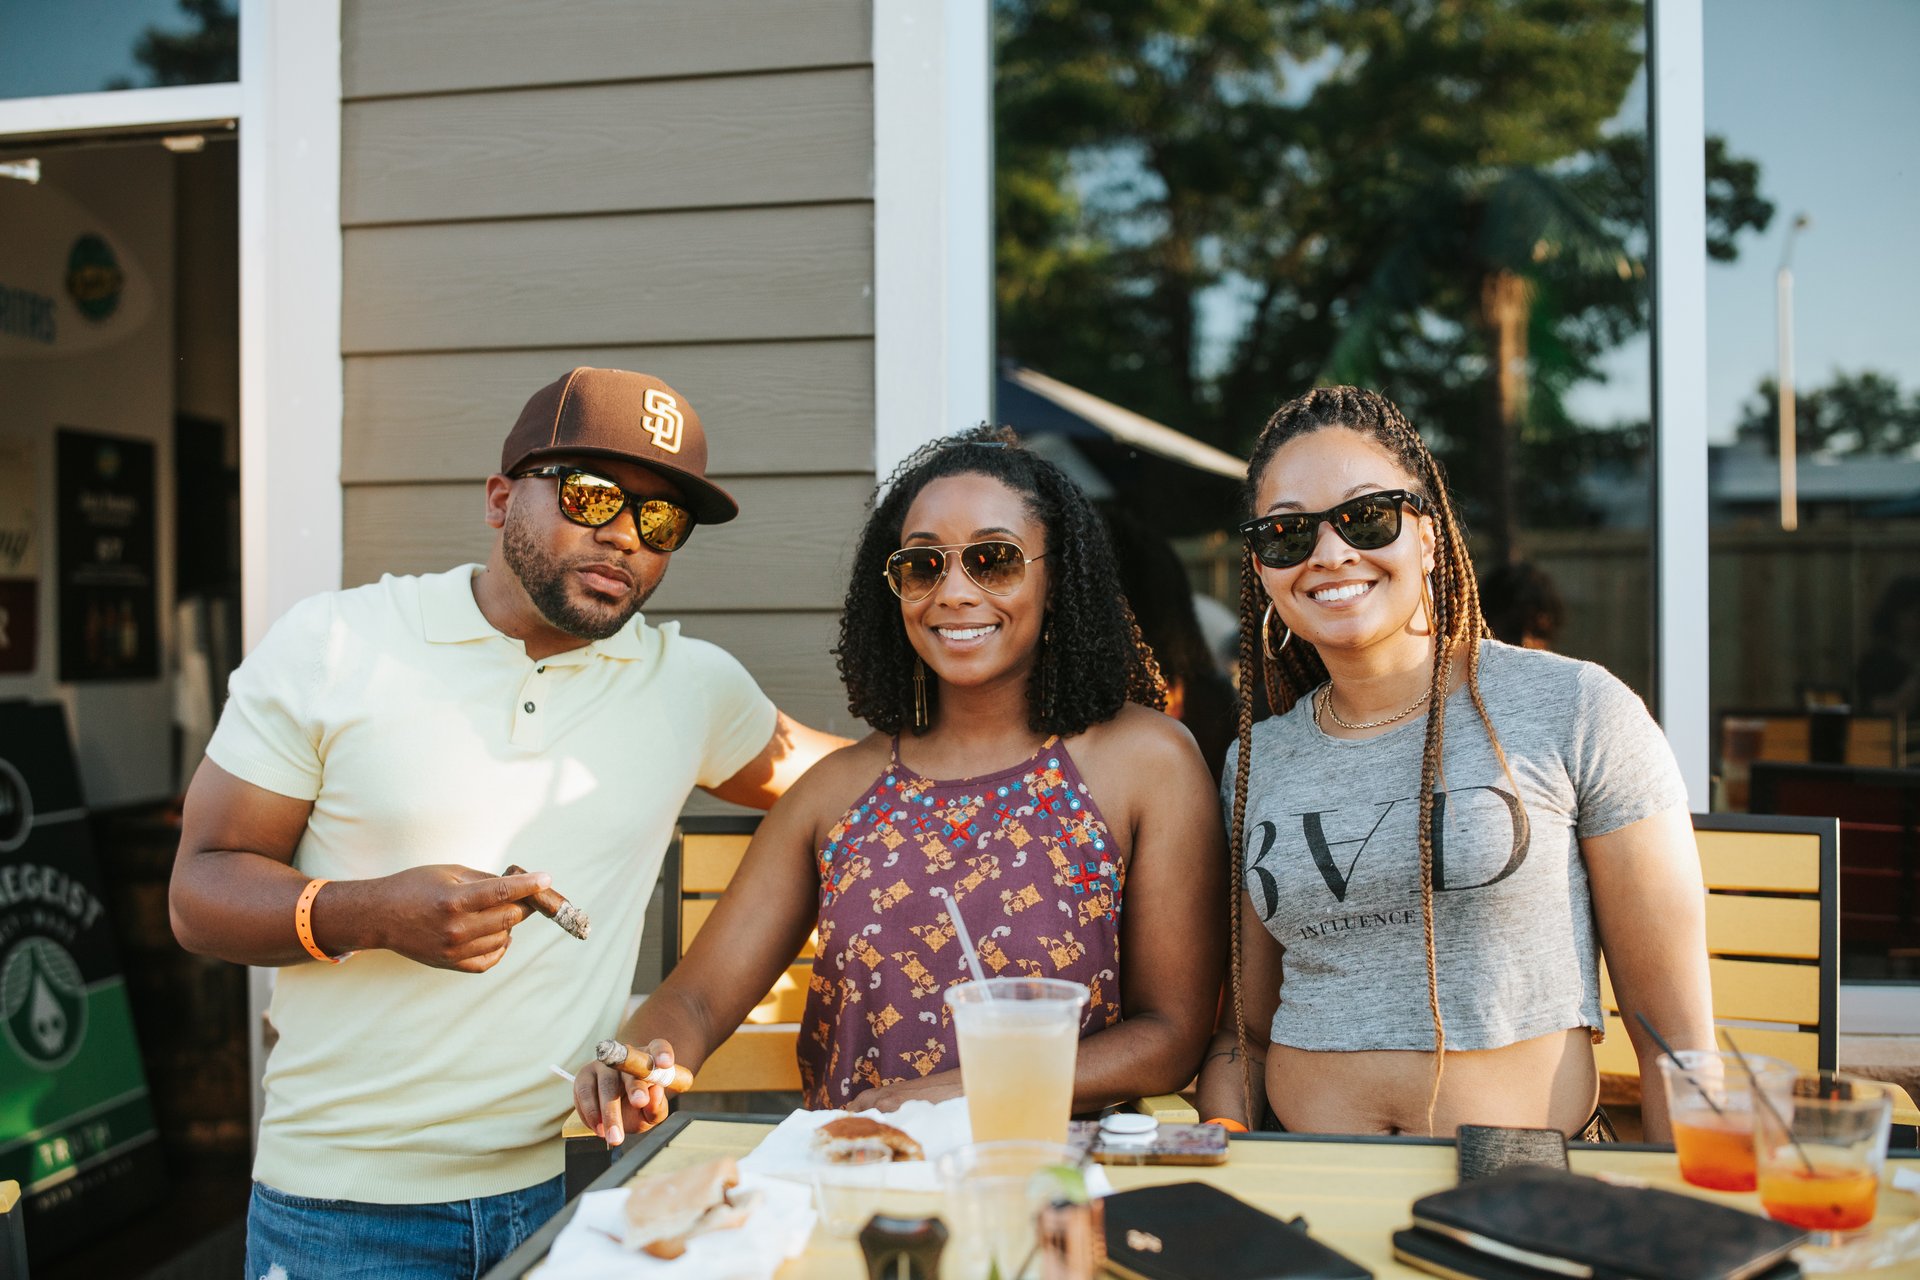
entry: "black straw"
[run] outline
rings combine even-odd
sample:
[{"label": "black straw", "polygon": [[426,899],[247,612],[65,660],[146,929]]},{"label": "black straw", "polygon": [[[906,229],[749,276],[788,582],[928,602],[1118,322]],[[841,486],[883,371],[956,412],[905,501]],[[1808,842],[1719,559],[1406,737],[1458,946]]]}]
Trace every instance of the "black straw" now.
[{"label": "black straw", "polygon": [[1661,1050],[1682,1074],[1687,1083],[1694,1087],[1702,1099],[1715,1114],[1724,1116],[1725,1112],[1713,1100],[1707,1091],[1696,1078],[1686,1073],[1686,1069],[1677,1056],[1675,1051],[1653,1025],[1642,1011],[1636,1010],[1635,1015],[1640,1024],[1653,1038]]},{"label": "black straw", "polygon": [[1816,1172],[1811,1160],[1792,1131],[1790,1124],[1782,1117],[1762,1088],[1745,1056],[1737,1047],[1730,1033],[1724,1028],[1720,1028],[1719,1033],[1725,1040],[1734,1057],[1748,1077],[1751,1092],[1788,1137],[1809,1176],[1814,1176]]}]

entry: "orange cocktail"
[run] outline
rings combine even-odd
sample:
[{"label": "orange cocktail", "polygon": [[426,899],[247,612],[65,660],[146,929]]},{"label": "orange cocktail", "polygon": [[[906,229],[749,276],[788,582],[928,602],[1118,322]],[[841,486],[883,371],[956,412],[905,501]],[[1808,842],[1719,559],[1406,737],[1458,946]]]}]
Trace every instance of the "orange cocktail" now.
[{"label": "orange cocktail", "polygon": [[1731,1112],[1717,1116],[1709,1112],[1689,1113],[1685,1122],[1676,1118],[1671,1126],[1682,1178],[1689,1183],[1707,1189],[1735,1192],[1753,1191],[1756,1186],[1756,1169],[1750,1112]]},{"label": "orange cocktail", "polygon": [[1769,1217],[1812,1232],[1846,1232],[1869,1226],[1875,1216],[1880,1175],[1889,1136],[1891,1095],[1883,1084],[1835,1072],[1824,1071],[1796,1076],[1786,1105],[1755,1114],[1759,1201]]},{"label": "orange cocktail", "polygon": [[1754,1084],[1780,1109],[1786,1109],[1796,1071],[1790,1064],[1773,1058],[1748,1054],[1744,1068],[1733,1057],[1710,1050],[1681,1050],[1671,1056],[1663,1055],[1658,1061],[1681,1175],[1689,1184],[1717,1191],[1750,1192],[1757,1186],[1753,1135],[1755,1108],[1764,1105],[1755,1099]]},{"label": "orange cocktail", "polygon": [[1812,1174],[1799,1165],[1781,1165],[1770,1168],[1758,1179],[1759,1197],[1768,1217],[1808,1231],[1846,1231],[1867,1226],[1874,1217],[1878,1192],[1878,1179],[1872,1170],[1853,1165],[1838,1165],[1816,1162]]}]

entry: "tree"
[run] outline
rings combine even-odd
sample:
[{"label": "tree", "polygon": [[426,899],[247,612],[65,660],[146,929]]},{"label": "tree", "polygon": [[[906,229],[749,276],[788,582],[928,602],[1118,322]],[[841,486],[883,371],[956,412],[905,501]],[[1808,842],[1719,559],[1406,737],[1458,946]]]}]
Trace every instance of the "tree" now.
[{"label": "tree", "polygon": [[[1506,556],[1525,495],[1515,493],[1514,457],[1538,457],[1576,434],[1561,397],[1595,373],[1599,357],[1648,324],[1645,137],[1611,130],[1641,63],[1641,0],[1149,0],[1097,5],[1059,0],[1001,0],[999,109],[1000,315],[1002,344],[1022,359],[1221,444],[1242,451],[1276,402],[1317,381],[1359,381],[1387,389],[1439,447],[1494,555]],[[1731,257],[1738,235],[1771,219],[1755,166],[1709,145],[1710,253]],[[1240,321],[1226,338],[1204,332],[1229,298]],[[1543,506],[1555,516],[1574,510],[1561,494]]]},{"label": "tree", "polygon": [[[1795,391],[1795,436],[1799,453],[1811,456],[1912,456],[1920,446],[1920,392],[1904,396],[1896,379],[1873,369],[1855,373],[1837,372],[1827,387]],[[1744,405],[1736,436],[1762,444],[1770,454],[1777,455],[1779,442],[1778,383],[1767,377],[1758,386],[1755,399]]]},{"label": "tree", "polygon": [[[180,32],[156,26],[148,28],[135,43],[133,59],[147,70],[148,76],[145,88],[238,81],[238,15],[224,0],[178,0],[179,9],[195,26]],[[117,78],[106,86],[109,90],[136,87],[126,78]]]}]

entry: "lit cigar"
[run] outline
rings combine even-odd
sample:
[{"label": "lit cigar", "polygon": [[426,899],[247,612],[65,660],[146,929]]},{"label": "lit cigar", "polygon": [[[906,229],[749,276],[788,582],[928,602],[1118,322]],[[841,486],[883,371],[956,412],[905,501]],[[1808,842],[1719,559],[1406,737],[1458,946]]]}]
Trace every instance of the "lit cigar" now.
[{"label": "lit cigar", "polygon": [[677,1064],[670,1067],[655,1068],[653,1057],[645,1051],[613,1039],[606,1039],[596,1044],[595,1055],[598,1061],[618,1071],[647,1083],[661,1085],[670,1093],[685,1093],[691,1086],[694,1077],[688,1069]]},{"label": "lit cigar", "polygon": [[[549,887],[530,895],[525,901],[536,910],[555,921],[562,929],[579,939],[586,940],[591,926],[587,913],[571,904],[567,898]],[[528,874],[517,865],[509,865],[503,874],[510,875]]]}]

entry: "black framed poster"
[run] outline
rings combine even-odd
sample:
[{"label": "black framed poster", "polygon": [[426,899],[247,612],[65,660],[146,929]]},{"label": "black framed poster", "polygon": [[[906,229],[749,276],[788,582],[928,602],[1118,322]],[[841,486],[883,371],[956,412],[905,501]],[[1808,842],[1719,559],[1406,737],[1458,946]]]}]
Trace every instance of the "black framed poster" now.
[{"label": "black framed poster", "polygon": [[28,673],[35,670],[37,658],[40,542],[41,538],[37,514],[37,468],[32,450],[23,443],[0,440],[0,674]]},{"label": "black framed poster", "polygon": [[155,447],[148,441],[62,428],[57,432],[56,503],[61,682],[158,677]]}]

